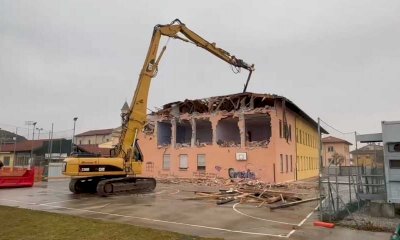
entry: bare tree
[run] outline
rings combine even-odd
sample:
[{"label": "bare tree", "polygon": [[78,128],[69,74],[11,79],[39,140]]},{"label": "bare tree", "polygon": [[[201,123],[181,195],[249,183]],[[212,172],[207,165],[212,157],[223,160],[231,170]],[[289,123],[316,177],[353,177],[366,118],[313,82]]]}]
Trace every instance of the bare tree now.
[{"label": "bare tree", "polygon": [[336,152],[334,152],[330,161],[330,164],[333,165],[341,165],[345,162],[345,158],[344,155],[340,154]]}]

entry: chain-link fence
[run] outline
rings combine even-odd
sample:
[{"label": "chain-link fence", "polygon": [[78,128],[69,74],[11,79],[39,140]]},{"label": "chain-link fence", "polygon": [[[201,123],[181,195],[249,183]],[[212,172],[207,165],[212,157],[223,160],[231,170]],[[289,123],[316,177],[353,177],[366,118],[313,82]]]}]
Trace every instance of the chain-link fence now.
[{"label": "chain-link fence", "polygon": [[366,203],[371,200],[384,200],[385,190],[383,159],[383,146],[378,143],[360,143],[356,141],[356,132],[342,132],[333,127],[320,119],[320,127],[326,129],[330,134],[321,137],[321,154],[320,191],[320,195],[324,198],[321,202],[320,215],[320,219],[326,221],[337,221],[351,214],[355,211],[360,209]]},{"label": "chain-link fence", "polygon": [[65,178],[66,176],[62,174],[63,158],[55,158],[51,159],[40,156],[34,156],[32,159],[28,156],[18,156],[13,162],[13,166],[7,166],[2,169],[2,174],[9,176],[21,176],[29,169],[34,169],[35,182],[46,181],[49,179],[61,178]]},{"label": "chain-link fence", "polygon": [[320,119],[320,128],[323,128],[330,133],[326,135],[322,135],[321,140],[321,153],[320,189],[320,195],[324,199],[321,201],[320,214],[320,219],[324,221],[333,221],[341,219],[357,209],[358,209],[361,203],[357,193],[358,193],[359,170],[360,172],[362,167],[355,163],[354,158],[352,155],[352,150],[357,148],[354,141],[355,137],[355,132],[343,132],[332,126]]},{"label": "chain-link fence", "polygon": [[357,193],[357,171],[361,168],[356,166],[327,166],[322,170],[321,185],[321,195],[325,197],[322,202],[321,213],[322,220],[327,221],[333,221],[341,219],[350,214],[362,204],[359,200]]}]

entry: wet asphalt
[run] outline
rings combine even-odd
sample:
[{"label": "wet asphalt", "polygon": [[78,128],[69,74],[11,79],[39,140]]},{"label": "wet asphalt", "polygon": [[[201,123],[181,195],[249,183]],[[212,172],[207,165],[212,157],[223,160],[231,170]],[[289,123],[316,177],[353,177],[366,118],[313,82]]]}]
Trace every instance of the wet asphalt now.
[{"label": "wet asphalt", "polygon": [[[215,200],[181,200],[185,198],[195,196],[194,191],[215,191],[220,188],[194,185],[189,183],[173,184],[158,184],[154,192],[142,194],[127,194],[108,197],[100,197],[94,194],[72,194],[68,189],[68,180],[58,180],[36,184],[31,188],[20,188],[0,189],[0,205],[5,205],[79,216],[123,223],[205,237],[218,237],[226,239],[279,239],[283,238],[298,239],[327,239],[335,236],[335,230],[317,229],[311,223],[318,218],[317,214],[311,214],[319,202],[311,202],[283,209],[271,210],[267,208],[249,204],[230,203],[217,206]],[[350,232],[346,237],[359,236],[359,234]]]}]

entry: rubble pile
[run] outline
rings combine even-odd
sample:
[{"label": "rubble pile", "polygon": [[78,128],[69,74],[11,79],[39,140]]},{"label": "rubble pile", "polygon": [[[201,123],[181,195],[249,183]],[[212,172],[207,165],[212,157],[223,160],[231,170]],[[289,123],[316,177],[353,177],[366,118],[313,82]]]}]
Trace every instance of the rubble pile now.
[{"label": "rubble pile", "polygon": [[220,190],[212,191],[189,191],[194,193],[193,197],[182,198],[181,200],[210,200],[215,201],[217,205],[233,202],[238,202],[242,203],[255,204],[259,207],[264,206],[273,209],[288,207],[307,202],[319,200],[319,198],[315,196],[317,186],[313,183],[307,184],[292,183],[272,184],[263,182],[258,180],[234,179],[212,178],[164,178],[157,181],[161,183],[172,184],[193,184],[199,186],[205,186],[216,187]]}]

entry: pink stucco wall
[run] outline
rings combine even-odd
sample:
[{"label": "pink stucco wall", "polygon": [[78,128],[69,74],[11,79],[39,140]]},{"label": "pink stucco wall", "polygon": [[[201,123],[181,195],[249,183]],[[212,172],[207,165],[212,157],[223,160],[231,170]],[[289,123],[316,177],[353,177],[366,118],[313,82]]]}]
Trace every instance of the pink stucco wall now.
[{"label": "pink stucco wall", "polygon": [[[280,138],[279,131],[279,120],[282,120],[283,112],[282,108],[280,106],[276,106],[276,111],[272,119],[273,143],[274,143],[275,155],[276,176],[276,182],[284,182],[288,181],[295,180],[296,168],[296,152],[295,129],[295,115],[291,111],[286,109],[286,116],[287,122],[291,127],[291,140],[288,141],[284,138]],[[281,153],[283,155],[284,167],[282,174],[280,168],[280,157]],[[288,161],[289,165],[287,173],[286,171],[286,154],[288,157]],[[290,165],[290,156],[292,156],[292,170],[291,172]]]},{"label": "pink stucco wall", "polygon": [[[145,157],[143,165],[143,176],[164,177],[170,176],[190,178],[199,176],[218,177],[229,178],[228,170],[233,168],[235,172],[251,173],[247,175],[266,182],[280,182],[291,181],[295,179],[296,154],[295,131],[295,116],[290,110],[286,110],[287,123],[291,125],[291,132],[292,140],[288,142],[284,138],[280,138],[279,127],[279,120],[282,120],[282,109],[279,107],[268,109],[263,109],[262,111],[269,114],[271,119],[271,136],[269,144],[265,147],[222,147],[216,144],[215,129],[219,120],[228,113],[204,114],[193,116],[181,116],[181,118],[189,119],[193,117],[198,118],[208,117],[212,124],[214,136],[212,145],[202,146],[183,147],[177,148],[172,146],[164,147],[157,146],[157,133],[149,134],[140,133],[139,138],[139,143]],[[197,171],[197,154],[206,154],[206,171]],[[184,170],[179,170],[179,154],[188,154],[188,168]],[[170,170],[162,170],[163,154],[170,154],[171,158],[170,166]],[[241,119],[238,124],[241,134],[243,143],[245,136],[243,118],[240,118],[239,113],[234,113]],[[286,155],[292,156],[292,162],[293,166],[291,172],[289,167],[286,173],[286,163],[285,159]],[[236,153],[247,153],[247,161],[240,161],[236,160]],[[284,171],[280,172],[280,154],[284,155]],[[254,114],[254,111],[244,113],[247,114]],[[290,156],[288,162],[290,164]]]}]

